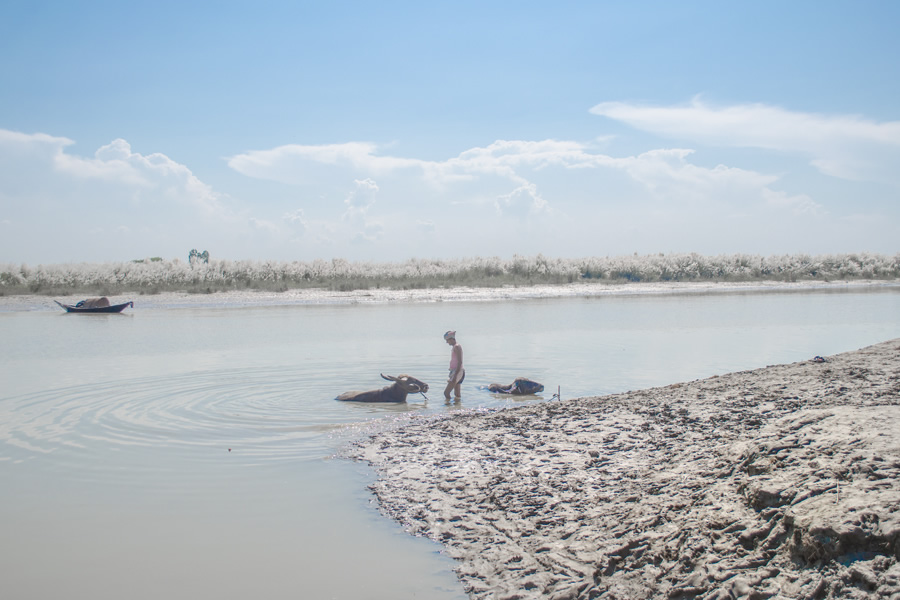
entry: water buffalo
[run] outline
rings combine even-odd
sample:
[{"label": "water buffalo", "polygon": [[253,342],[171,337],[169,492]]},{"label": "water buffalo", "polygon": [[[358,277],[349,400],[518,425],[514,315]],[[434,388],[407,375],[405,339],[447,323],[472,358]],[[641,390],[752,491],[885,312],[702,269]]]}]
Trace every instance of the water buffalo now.
[{"label": "water buffalo", "polygon": [[516,378],[512,384],[508,385],[504,385],[493,383],[488,386],[488,390],[494,393],[498,393],[516,395],[525,395],[536,394],[544,391],[544,385],[526,378]]},{"label": "water buffalo", "polygon": [[429,387],[426,383],[407,375],[401,375],[397,377],[381,375],[383,379],[394,382],[393,384],[379,390],[346,392],[336,397],[336,400],[345,401],[370,402],[387,402],[400,403],[405,402],[409,393],[423,393],[428,391]]}]

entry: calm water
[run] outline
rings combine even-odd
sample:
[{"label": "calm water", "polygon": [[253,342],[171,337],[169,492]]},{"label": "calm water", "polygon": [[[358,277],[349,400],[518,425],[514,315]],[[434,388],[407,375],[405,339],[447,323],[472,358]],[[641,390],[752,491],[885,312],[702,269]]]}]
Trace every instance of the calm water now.
[{"label": "calm water", "polygon": [[[0,507],[4,537],[0,550],[0,581],[8,598],[391,598],[464,599],[451,564],[431,542],[412,538],[379,514],[366,489],[372,475],[364,466],[329,457],[370,424],[428,413],[547,400],[559,389],[564,398],[624,391],[841,352],[900,336],[900,288],[867,291],[654,295],[493,302],[217,308],[142,308],[139,299],[130,315],[70,316],[55,310],[0,313]],[[332,400],[342,391],[383,387],[379,374],[410,374],[431,384],[433,390],[401,407],[361,406]],[[461,403],[447,405],[441,397],[450,353],[440,334],[456,328],[468,370]],[[478,386],[511,382],[518,375],[542,381],[548,390],[541,398],[520,401],[493,397]]]}]

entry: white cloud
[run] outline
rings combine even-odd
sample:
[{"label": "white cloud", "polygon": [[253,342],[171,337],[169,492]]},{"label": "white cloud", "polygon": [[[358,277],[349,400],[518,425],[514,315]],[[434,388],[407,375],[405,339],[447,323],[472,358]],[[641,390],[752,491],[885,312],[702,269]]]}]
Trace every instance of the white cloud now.
[{"label": "white cloud", "polygon": [[743,190],[763,190],[778,180],[776,176],[762,174],[752,171],[721,165],[711,168],[702,167],[692,164],[687,160],[695,151],[686,149],[667,149],[650,151],[621,161],[617,163],[624,172],[656,194],[666,196],[723,198],[728,191]]},{"label": "white cloud", "polygon": [[303,209],[296,209],[296,210],[286,213],[282,216],[282,220],[290,224],[291,228],[301,234],[306,232],[308,229],[308,223]]},{"label": "white cloud", "polygon": [[[421,168],[425,161],[376,155],[377,145],[366,142],[350,142],[339,144],[317,145],[286,145],[267,150],[251,151],[228,158],[228,166],[246,176],[292,184],[301,184],[316,180],[322,166],[373,174],[407,168]],[[309,170],[296,168],[300,165],[317,165],[316,169]]]},{"label": "white cloud", "polygon": [[137,154],[133,154],[128,143],[121,139],[117,139],[107,145],[102,147],[96,151],[94,158],[84,158],[73,155],[67,154],[60,147],[54,158],[54,165],[57,171],[81,179],[92,179],[105,180],[111,182],[137,186],[146,188],[152,185],[151,178],[145,177],[140,164],[143,158]]},{"label": "white cloud", "polygon": [[641,106],[619,102],[609,102],[598,104],[591,109],[592,113],[625,122],[636,128],[673,137],[699,140],[726,146],[745,146],[794,151],[814,151],[821,143],[864,141],[900,147],[900,122],[877,123],[857,116],[838,115],[833,116],[793,112],[777,107],[760,104],[745,104],[713,109],[696,98],[688,105],[668,107]]},{"label": "white cloud", "polygon": [[445,162],[447,171],[458,169],[471,173],[490,173],[504,175],[515,178],[514,172],[517,167],[525,167],[533,169],[541,169],[551,166],[572,167],[593,162],[593,157],[585,151],[585,145],[579,142],[571,141],[544,140],[539,141],[499,140],[483,148],[473,148],[462,153],[456,158]]},{"label": "white cloud", "polygon": [[534,184],[526,184],[517,188],[508,194],[501,195],[497,198],[496,207],[498,214],[523,218],[546,210],[547,204],[540,195]]},{"label": "white cloud", "polygon": [[270,221],[253,217],[248,218],[250,224],[254,229],[267,234],[276,235],[280,233],[278,226]]},{"label": "white cloud", "polygon": [[369,178],[354,180],[355,187],[347,195],[344,201],[347,208],[341,219],[351,227],[351,240],[355,244],[376,242],[383,237],[385,228],[380,219],[370,216],[370,210],[375,203],[379,188],[376,182]]},{"label": "white cloud", "polygon": [[472,148],[455,157],[439,162],[408,158],[377,155],[377,145],[364,142],[351,142],[318,146],[287,145],[269,150],[248,152],[228,159],[229,166],[242,174],[256,178],[295,184],[307,183],[322,172],[321,167],[342,167],[341,173],[355,173],[363,176],[413,174],[435,184],[446,184],[458,181],[470,181],[479,176],[499,175],[519,184],[524,182],[517,173],[518,168],[540,169],[550,166],[575,166],[592,163],[596,158],[586,153],[580,142],[550,140],[538,141],[499,140],[486,147]]},{"label": "white cloud", "polygon": [[70,139],[41,133],[29,134],[8,130],[0,129],[0,148],[15,148],[20,154],[27,154],[53,157],[64,148],[75,143]]},{"label": "white cloud", "polygon": [[[220,196],[209,186],[201,181],[184,165],[179,164],[160,153],[145,155],[133,152],[128,142],[122,139],[117,139],[97,150],[93,158],[86,158],[66,153],[66,148],[74,143],[70,139],[39,134],[29,134],[0,130],[0,156],[10,153],[33,155],[38,161],[52,164],[49,175],[59,185],[69,186],[76,181],[93,182],[99,188],[106,184],[123,188],[131,188],[140,198],[152,201],[173,200],[178,203],[190,204],[211,212],[221,211]],[[16,173],[6,168],[2,173],[5,184],[16,180]]]},{"label": "white cloud", "polygon": [[799,153],[809,157],[810,163],[823,173],[840,178],[899,182],[894,166],[900,156],[900,121],[877,122],[854,115],[829,115],[795,112],[763,104],[743,104],[718,108],[712,107],[695,98],[691,103],[681,106],[645,106],[620,102],[607,102],[596,105],[589,112],[623,122],[637,129],[670,138],[723,147],[752,147],[788,153]]},{"label": "white cloud", "polygon": [[[356,234],[372,217],[376,194],[381,194],[381,181],[394,192],[385,197],[393,198],[402,190],[414,189],[419,184],[432,187],[429,198],[443,198],[448,206],[492,206],[497,215],[531,219],[540,214],[553,216],[553,204],[569,200],[566,189],[576,185],[577,177],[594,177],[590,173],[622,173],[643,188],[657,207],[668,206],[670,210],[697,210],[700,206],[715,212],[734,211],[734,205],[817,213],[822,208],[808,196],[791,197],[772,188],[779,180],[779,176],[720,164],[710,168],[692,163],[693,149],[679,148],[655,149],[634,156],[614,157],[596,150],[593,143],[549,139],[537,141],[517,140],[498,140],[484,147],[473,147],[443,161],[429,161],[376,155],[379,150],[374,144],[355,142],[317,147],[307,146],[288,146],[235,157],[230,164],[256,177],[286,181],[285,173],[320,172],[322,165],[342,163],[343,167],[333,174],[332,188],[352,177],[356,187],[343,197],[343,220],[356,223]],[[243,168],[251,158],[254,166],[252,172]],[[602,202],[604,189],[592,195]],[[376,169],[379,173],[379,184],[372,179]],[[370,234],[360,234],[363,239],[370,239]]]},{"label": "white cloud", "polygon": [[[0,130],[0,200],[3,210],[25,230],[45,238],[44,248],[56,247],[56,260],[71,260],[70,250],[58,248],[64,244],[92,260],[124,259],[164,253],[163,247],[178,247],[177,255],[205,239],[222,239],[232,234],[242,220],[223,204],[224,196],[195,176],[187,166],[176,162],[161,153],[143,154],[133,151],[128,141],[117,139],[101,147],[91,156],[85,157],[71,152],[72,140],[40,133],[32,134]],[[40,254],[19,244],[10,248],[9,253]]]},{"label": "white cloud", "polygon": [[367,178],[362,180],[354,180],[355,188],[349,192],[344,201],[347,206],[346,218],[350,219],[358,217],[364,217],[370,208],[375,202],[379,188],[376,182],[371,179]]},{"label": "white cloud", "polygon": [[[688,149],[666,149],[652,150],[633,157],[618,158],[591,152],[590,146],[581,142],[552,140],[534,141],[499,140],[487,146],[472,148],[442,162],[395,158],[381,164],[386,176],[391,174],[387,164],[419,167],[415,174],[423,181],[449,186],[460,183],[473,184],[491,177],[507,181],[507,189],[495,198],[510,199],[528,190],[536,200],[535,208],[549,207],[549,201],[540,194],[531,179],[534,174],[553,169],[588,169],[607,168],[621,171],[651,188],[666,180],[703,185],[710,181],[727,179],[747,185],[764,186],[776,181],[778,177],[721,165],[711,169],[689,164],[686,159],[695,151]],[[285,182],[281,175],[283,171],[297,172],[312,168],[303,162],[342,154],[332,145],[323,147],[321,155],[307,148],[302,159],[295,152],[292,158],[298,162],[289,162],[286,155],[272,150],[272,156],[278,158],[265,168],[259,162],[253,176]],[[343,202],[358,212],[372,205],[370,193],[377,192],[379,187],[370,179],[355,179],[357,187]],[[342,177],[368,175],[367,160],[357,160],[354,167],[342,173]],[[364,147],[370,152],[375,151],[375,146],[358,143],[347,143],[348,153]],[[231,164],[241,164],[243,160],[236,157]],[[251,153],[258,158],[265,152]]]},{"label": "white cloud", "polygon": [[382,239],[385,231],[385,227],[383,223],[377,220],[368,220],[365,224],[362,230],[359,230],[353,233],[352,240],[353,244],[369,244],[374,243]]},{"label": "white cloud", "polygon": [[826,212],[822,206],[815,202],[807,194],[800,194],[792,196],[780,191],[774,191],[767,189],[763,189],[763,198],[769,205],[778,209],[787,209],[795,215],[804,216],[802,215],[815,216],[826,214]]},{"label": "white cloud", "polygon": [[[753,251],[781,251],[776,245],[806,239],[823,246],[822,231],[839,232],[843,212],[809,191],[823,189],[822,177],[797,161],[782,161],[779,174],[762,172],[748,163],[733,163],[751,153],[729,152],[727,162],[705,148],[651,146],[623,156],[610,155],[611,139],[571,140],[500,140],[467,149],[439,161],[389,155],[397,149],[365,142],[313,146],[291,145],[239,155],[227,161],[231,168],[252,178],[298,185],[301,193],[277,185],[248,188],[245,205],[220,193],[164,154],[135,152],[126,140],[116,139],[87,156],[77,155],[68,138],[0,131],[0,256],[29,261],[51,244],[29,240],[53,238],[57,261],[73,259],[67,249],[76,248],[80,259],[103,260],[149,256],[185,256],[189,248],[204,248],[217,257],[287,258],[348,256],[354,259],[402,259],[417,255],[446,256],[522,253],[573,254],[630,251]],[[834,160],[828,169],[861,169],[834,153],[820,153],[816,160]],[[866,243],[872,236],[855,226],[852,235]],[[517,236],[501,236],[513,216]],[[888,225],[896,219],[893,209],[882,201]],[[710,127],[709,139],[716,139],[715,127]],[[860,207],[863,218],[874,211]],[[844,235],[842,250],[851,242]],[[820,179],[810,186],[807,177]]]}]

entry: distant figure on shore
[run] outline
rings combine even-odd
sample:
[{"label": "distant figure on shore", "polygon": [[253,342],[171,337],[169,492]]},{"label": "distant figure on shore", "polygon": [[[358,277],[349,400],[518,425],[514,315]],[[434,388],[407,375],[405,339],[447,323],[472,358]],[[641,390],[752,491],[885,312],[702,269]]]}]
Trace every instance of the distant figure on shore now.
[{"label": "distant figure on shore", "polygon": [[539,393],[545,390],[542,384],[526,378],[516,378],[512,384],[508,385],[504,385],[493,383],[486,388],[491,392],[496,393],[516,395],[530,395]]},{"label": "distant figure on shore", "polygon": [[463,351],[461,346],[456,342],[456,332],[451,330],[446,332],[444,336],[445,341],[452,347],[449,368],[449,373],[448,382],[444,392],[445,399],[449,400],[451,397],[450,393],[453,391],[456,398],[461,398],[461,384],[465,378],[465,370],[463,364]]}]

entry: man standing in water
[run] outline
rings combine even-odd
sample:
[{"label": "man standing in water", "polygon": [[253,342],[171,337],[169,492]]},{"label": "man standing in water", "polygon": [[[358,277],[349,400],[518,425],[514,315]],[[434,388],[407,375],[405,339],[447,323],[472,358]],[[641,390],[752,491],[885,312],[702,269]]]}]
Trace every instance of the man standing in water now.
[{"label": "man standing in water", "polygon": [[447,385],[444,392],[445,399],[449,400],[451,390],[455,392],[455,396],[457,399],[461,398],[461,384],[464,380],[465,376],[465,370],[463,364],[463,351],[461,346],[456,342],[456,331],[447,331],[444,335],[445,341],[452,347],[449,368],[449,376]]}]

